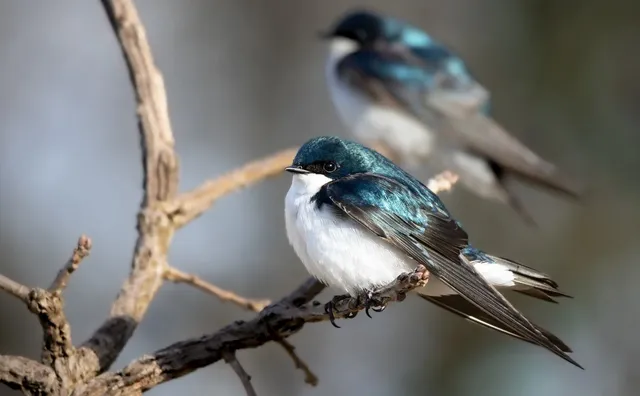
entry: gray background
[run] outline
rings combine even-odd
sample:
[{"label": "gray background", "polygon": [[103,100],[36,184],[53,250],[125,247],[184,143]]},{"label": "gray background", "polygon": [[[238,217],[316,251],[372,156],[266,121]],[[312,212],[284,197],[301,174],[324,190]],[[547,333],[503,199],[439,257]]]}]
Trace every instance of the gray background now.
[{"label": "gray background", "polygon": [[[158,64],[165,77],[181,169],[183,191],[247,161],[322,134],[347,135],[335,115],[324,86],[323,59],[325,49],[314,35],[351,6],[366,5],[416,23],[461,53],[480,80],[493,91],[495,117],[530,146],[590,187],[588,200],[580,206],[522,186],[521,193],[540,225],[530,229],[506,208],[476,199],[461,188],[443,197],[452,211],[463,221],[475,245],[549,272],[574,299],[557,306],[515,297],[519,308],[568,342],[587,371],[580,371],[541,349],[481,329],[421,301],[405,301],[370,319],[363,315],[336,330],[327,323],[311,325],[291,339],[320,378],[319,388],[309,388],[282,349],[274,345],[238,353],[260,395],[619,395],[637,394],[640,384],[637,232],[640,219],[639,143],[640,67],[640,2],[632,1],[405,0],[356,3],[352,1],[138,0],[137,4]],[[47,285],[68,256],[78,235],[86,232],[94,241],[93,253],[72,279],[67,294],[67,309],[76,342],[86,339],[102,321],[128,269],[135,238],[135,215],[141,194],[141,171],[133,96],[120,51],[98,1],[2,2],[0,8],[0,272],[30,285]],[[278,298],[308,276],[285,239],[282,202],[291,178],[284,175],[219,201],[213,209],[177,235],[170,257],[173,264],[248,296]],[[114,368],[179,339],[214,331],[233,320],[253,317],[248,313],[183,285],[165,285]],[[35,319],[15,299],[0,293],[0,353],[38,356],[41,333]],[[151,395],[195,394],[243,395],[243,389],[230,368],[220,363],[152,390]]]}]

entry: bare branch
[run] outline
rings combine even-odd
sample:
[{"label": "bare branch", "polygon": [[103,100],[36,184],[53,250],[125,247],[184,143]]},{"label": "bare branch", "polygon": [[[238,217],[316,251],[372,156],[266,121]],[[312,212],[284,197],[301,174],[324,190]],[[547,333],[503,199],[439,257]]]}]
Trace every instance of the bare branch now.
[{"label": "bare branch", "polygon": [[58,380],[53,369],[35,361],[19,356],[0,355],[0,383],[4,384],[15,390],[19,390],[28,395],[34,395],[53,394],[57,391],[58,385]]},{"label": "bare branch", "polygon": [[0,290],[4,290],[4,291],[26,303],[28,302],[28,296],[30,289],[26,286],[19,283],[1,274],[0,275]]},{"label": "bare branch", "polygon": [[161,203],[173,199],[176,193],[178,184],[178,159],[174,149],[174,141],[168,114],[167,102],[163,79],[154,62],[144,29],[132,0],[102,0],[102,4],[117,35],[125,58],[138,103],[138,114],[144,170],[144,195],[138,217],[138,236],[130,275],[123,285],[113,305],[108,319],[83,346],[79,352],[85,357],[87,375],[94,375],[108,368],[121,352],[147,310],[148,306],[162,284],[168,250],[174,231],[173,224],[161,207]]},{"label": "bare branch", "polygon": [[[30,288],[10,280],[0,274],[0,286],[22,300],[30,311],[37,316],[43,331],[43,341],[41,353],[41,359],[43,363],[53,368],[57,378],[61,383],[73,382],[76,377],[75,373],[76,365],[70,363],[75,356],[75,349],[72,343],[70,326],[64,312],[64,304],[61,293],[70,276],[82,259],[87,255],[91,245],[90,239],[82,235],[72,257],[59,273],[56,279],[52,284],[50,291],[38,288]],[[33,379],[25,378],[24,381],[30,381]]]},{"label": "bare branch", "polygon": [[117,36],[125,59],[138,104],[137,111],[143,152],[144,184],[145,199],[142,204],[167,200],[176,194],[178,183],[178,161],[174,149],[174,140],[169,117],[167,99],[163,77],[154,62],[150,46],[147,39],[145,30],[132,0],[101,0],[113,29]]},{"label": "bare branch", "polygon": [[172,219],[177,228],[182,227],[201,215],[212,206],[215,201],[221,197],[265,179],[282,173],[285,167],[290,165],[297,152],[297,148],[291,148],[277,153],[265,158],[251,162],[238,169],[232,171],[215,179],[208,181],[191,191],[178,196],[176,200],[166,205],[166,211],[171,214]]},{"label": "bare branch", "polygon": [[437,194],[443,192],[450,191],[457,182],[459,178],[459,176],[449,171],[445,171],[432,178],[428,181],[427,186],[431,191]]},{"label": "bare branch", "polygon": [[53,367],[54,363],[59,359],[65,359],[73,355],[75,351],[72,342],[70,325],[66,318],[63,308],[63,301],[59,295],[55,295],[46,290],[38,288],[34,288],[29,293],[27,306],[31,312],[37,315],[43,331],[42,362]]},{"label": "bare branch", "polygon": [[313,373],[308,365],[299,357],[295,351],[295,347],[289,342],[285,339],[279,339],[275,341],[281,345],[293,361],[296,368],[302,371],[305,375],[305,383],[315,387],[318,383],[318,377]]},{"label": "bare branch", "polygon": [[[175,343],[150,355],[139,358],[119,372],[102,374],[84,386],[76,389],[75,396],[102,395],[108,389],[111,396],[134,395],[133,391],[146,391],[160,384],[185,375],[223,359],[223,353],[258,347],[268,342],[286,338],[300,331],[306,323],[325,321],[330,319],[323,305],[315,302],[308,304],[324,287],[317,281],[310,279],[285,298],[263,310],[256,318],[250,321],[237,321],[212,334]],[[373,295],[375,299],[384,303],[403,300],[409,291],[426,284],[429,275],[423,265],[412,272],[400,275],[394,282],[377,290]],[[336,317],[345,318],[350,312],[356,312],[365,308],[363,302],[356,298],[348,298],[336,304]]]},{"label": "bare branch", "polygon": [[[42,364],[22,357],[0,356],[0,382],[27,394],[74,395],[137,395],[158,385],[223,359],[229,363],[240,377],[249,395],[255,394],[248,376],[235,357],[237,350],[257,347],[273,340],[284,347],[298,368],[305,372],[307,383],[316,384],[317,378],[296,354],[292,345],[284,339],[301,330],[304,324],[329,320],[329,315],[321,304],[311,300],[325,288],[318,280],[310,279],[277,303],[265,307],[268,302],[245,299],[208,283],[197,277],[169,267],[166,257],[175,231],[199,216],[221,197],[279,173],[292,162],[296,149],[285,150],[267,158],[255,161],[177,197],[179,162],[175,151],[163,79],[154,62],[145,32],[132,0],[102,0],[105,11],[119,40],[137,100],[138,125],[143,161],[143,195],[137,221],[138,236],[129,274],[113,304],[108,318],[78,350],[72,344],[69,324],[64,314],[62,295],[71,275],[91,249],[91,239],[82,236],[71,258],[47,290],[27,287],[0,275],[0,288],[24,302],[32,313],[37,314],[43,330]],[[213,334],[179,342],[162,349],[149,356],[142,356],[118,372],[104,373],[116,359],[132,335],[165,279],[189,284],[229,301],[259,313],[252,321],[236,321]],[[429,275],[421,265],[414,272],[401,275],[393,282],[375,292],[373,298],[382,304],[403,300],[408,291],[426,284]],[[360,298],[346,298],[334,301],[335,318],[344,318],[365,308]],[[429,187],[435,192],[448,190],[458,180],[454,174],[442,174]]]},{"label": "bare branch", "polygon": [[205,281],[197,276],[183,272],[173,267],[168,267],[165,272],[164,276],[166,280],[177,283],[184,283],[189,284],[205,292],[213,295],[224,302],[230,302],[250,311],[259,312],[271,303],[270,300],[264,299],[260,300],[256,299],[250,299],[242,297],[231,291],[225,290]]},{"label": "bare branch", "polygon": [[251,376],[246,372],[237,359],[235,353],[229,352],[223,352],[223,357],[226,363],[230,365],[240,379],[245,389],[247,396],[257,396],[257,394],[251,383]]},{"label": "bare branch", "polygon": [[65,266],[61,269],[49,288],[50,293],[59,295],[66,287],[71,274],[78,268],[83,259],[89,255],[92,247],[92,240],[85,235],[82,235],[78,240],[77,245],[74,249],[71,257]]}]

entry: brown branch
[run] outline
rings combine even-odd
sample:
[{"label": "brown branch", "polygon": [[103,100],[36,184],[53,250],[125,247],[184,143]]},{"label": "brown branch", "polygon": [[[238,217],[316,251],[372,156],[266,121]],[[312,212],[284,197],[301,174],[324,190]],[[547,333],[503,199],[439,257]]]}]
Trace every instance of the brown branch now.
[{"label": "brown branch", "polygon": [[[76,380],[75,365],[70,363],[75,357],[75,349],[72,343],[70,326],[64,312],[64,304],[61,293],[70,276],[84,256],[88,254],[91,244],[90,239],[83,235],[79,239],[71,259],[67,262],[59,273],[49,290],[27,287],[0,275],[0,288],[8,292],[23,301],[29,310],[38,317],[43,333],[43,343],[41,353],[42,362],[52,368],[58,379],[61,383],[72,383]],[[25,377],[24,381],[28,382],[33,380]],[[31,368],[38,367],[31,364]]]},{"label": "brown branch", "polygon": [[92,247],[91,239],[84,235],[82,235],[78,240],[77,245],[74,249],[71,257],[65,266],[61,269],[49,288],[49,292],[59,295],[66,287],[70,276],[76,271],[83,259],[89,255]]},{"label": "brown branch", "polygon": [[[102,374],[85,386],[76,389],[75,396],[103,395],[108,388],[110,396],[130,395],[148,390],[160,384],[185,375],[223,359],[223,353],[234,352],[241,349],[256,348],[268,342],[286,338],[300,331],[306,323],[326,321],[330,318],[321,304],[310,301],[325,288],[319,282],[309,279],[289,295],[278,302],[269,306],[254,319],[250,321],[237,321],[212,334],[175,343],[150,355],[139,358],[118,372]],[[402,274],[396,280],[374,292],[373,298],[385,304],[395,301],[402,301],[410,290],[426,285],[428,274],[422,265],[411,273]],[[342,318],[366,308],[360,298],[348,298],[337,303],[335,317]]]},{"label": "brown branch", "polygon": [[180,195],[166,206],[166,211],[170,213],[176,227],[182,227],[201,215],[212,206],[215,201],[221,197],[265,179],[281,174],[286,166],[290,166],[298,148],[291,148],[279,152],[268,157],[251,162],[238,169],[232,171],[215,179],[208,181],[191,191]]},{"label": "brown branch", "polygon": [[[38,288],[35,288],[30,291],[27,306],[32,313],[36,314],[43,330],[42,362],[53,367],[58,359],[64,360],[72,356],[75,352],[72,342],[70,326],[63,309],[64,303],[59,295],[55,295],[46,290]],[[60,364],[60,369],[64,366]]]},{"label": "brown branch", "polygon": [[0,274],[0,289],[17,298],[25,303],[29,302],[28,301],[28,297],[30,290],[30,288]]},{"label": "brown branch", "polygon": [[245,389],[247,396],[257,396],[257,394],[251,383],[251,377],[244,369],[238,360],[234,353],[225,351],[222,355],[223,355],[224,361],[231,366],[234,371],[240,379],[242,384]]},{"label": "brown branch", "polygon": [[[193,276],[171,268],[167,264],[168,249],[175,231],[199,216],[221,197],[239,189],[280,173],[292,160],[297,149],[289,149],[245,166],[204,184],[190,192],[177,196],[178,178],[178,158],[175,151],[163,79],[155,65],[142,23],[131,0],[101,0],[121,47],[136,96],[139,131],[143,161],[143,196],[137,220],[138,237],[129,274],[113,304],[108,318],[80,348],[75,349],[71,341],[70,328],[63,311],[62,293],[70,277],[90,250],[92,244],[88,238],[81,238],[71,258],[47,290],[27,287],[0,275],[0,288],[23,301],[38,317],[44,332],[41,364],[25,358],[0,356],[0,381],[27,394],[84,395],[137,395],[159,384],[184,375],[224,358],[236,370],[249,394],[255,393],[248,380],[248,376],[233,356],[237,350],[257,347],[271,340],[280,343],[295,362],[296,366],[305,372],[307,382],[316,383],[317,379],[285,339],[301,330],[304,324],[328,320],[329,316],[321,305],[310,301],[325,288],[312,278],[280,301],[265,308],[251,322],[237,321],[213,334],[176,343],[148,356],[141,357],[118,372],[104,373],[118,356],[131,337],[165,278],[187,283],[255,311],[262,309],[259,302],[244,299]],[[398,279],[375,293],[374,298],[383,304],[404,299],[407,292],[426,283],[428,276],[423,266],[412,273],[400,275]],[[365,308],[359,297],[335,301],[335,318],[342,318]],[[455,178],[445,176],[430,188],[435,192],[451,189]]]},{"label": "brown branch", "polygon": [[270,300],[264,299],[249,299],[241,296],[231,291],[220,288],[194,275],[183,272],[173,267],[168,267],[165,272],[164,276],[165,280],[177,283],[184,283],[189,284],[205,292],[213,295],[224,302],[230,302],[250,311],[259,312],[271,303]]},{"label": "brown branch", "polygon": [[308,384],[315,387],[318,383],[318,377],[313,373],[308,365],[299,357],[295,351],[295,346],[293,345],[285,339],[279,339],[275,341],[281,345],[293,361],[296,368],[302,371],[305,375],[304,381]]},{"label": "brown branch", "polygon": [[449,171],[445,171],[432,178],[427,182],[427,187],[433,192],[437,194],[443,192],[450,191],[459,179],[459,175]]},{"label": "brown branch", "polygon": [[58,379],[53,369],[35,361],[19,356],[0,355],[0,383],[4,384],[15,390],[20,390],[23,394],[30,395],[36,395],[53,394],[58,391]]},{"label": "brown branch", "polygon": [[79,351],[85,358],[85,372],[89,377],[107,369],[119,355],[146,312],[149,305],[162,284],[168,250],[174,231],[171,220],[161,208],[161,204],[174,198],[178,184],[178,159],[174,149],[174,141],[168,114],[167,102],[163,79],[154,63],[146,34],[132,0],[102,0],[102,4],[117,35],[127,64],[137,101],[139,131],[143,156],[144,193],[138,217],[138,236],[130,273],[112,306],[108,319],[83,346]]}]

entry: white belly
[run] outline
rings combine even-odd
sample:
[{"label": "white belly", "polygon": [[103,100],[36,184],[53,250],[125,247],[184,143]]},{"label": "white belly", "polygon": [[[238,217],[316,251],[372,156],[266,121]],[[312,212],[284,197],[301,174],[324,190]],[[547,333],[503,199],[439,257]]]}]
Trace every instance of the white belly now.
[{"label": "white belly", "polygon": [[297,175],[293,177],[292,185],[285,199],[285,214],[287,234],[290,243],[310,274],[330,286],[353,295],[364,289],[370,290],[393,281],[401,273],[413,270],[417,266],[415,262],[364,228],[352,221],[336,218],[327,206],[318,210],[315,203],[311,203],[310,199],[317,190],[311,191],[307,188],[310,183],[303,178],[327,178],[317,175]]},{"label": "white belly", "polygon": [[[416,262],[366,229],[353,221],[336,217],[327,205],[318,210],[315,202],[311,202],[311,198],[329,179],[321,174],[293,175],[292,184],[285,198],[285,220],[287,237],[294,250],[310,274],[329,286],[354,296],[364,289],[370,290],[390,283],[400,274],[411,271],[417,266]],[[491,285],[501,288],[511,288],[515,286],[513,273],[503,266],[495,263],[471,262]],[[454,294],[451,289],[438,280],[432,277],[422,293],[433,295]]]},{"label": "white belly", "polygon": [[369,144],[380,143],[385,145],[405,161],[415,164],[425,160],[431,153],[434,145],[436,136],[428,128],[415,118],[393,108],[378,105],[373,103],[364,96],[346,86],[337,76],[336,65],[346,51],[337,44],[332,46],[331,53],[327,62],[325,73],[331,97],[340,119],[355,136],[359,140]]}]

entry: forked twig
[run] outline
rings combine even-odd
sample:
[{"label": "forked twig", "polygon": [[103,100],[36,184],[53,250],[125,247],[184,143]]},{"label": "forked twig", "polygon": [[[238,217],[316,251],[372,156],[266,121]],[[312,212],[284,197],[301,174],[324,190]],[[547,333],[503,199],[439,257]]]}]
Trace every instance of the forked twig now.
[{"label": "forked twig", "polygon": [[65,266],[61,269],[49,288],[49,292],[60,295],[66,287],[70,276],[76,271],[83,259],[89,255],[92,247],[92,240],[85,235],[82,235],[78,240],[77,245],[74,249],[72,254]]}]

